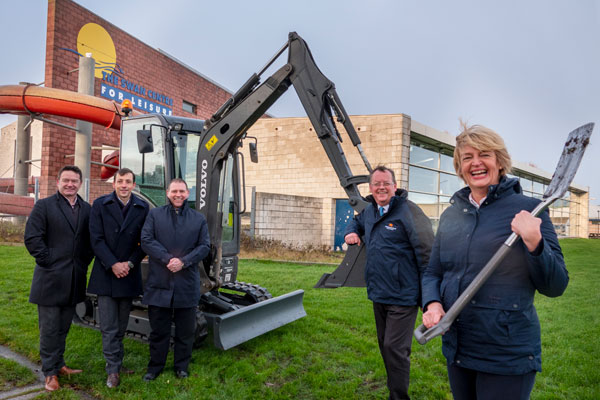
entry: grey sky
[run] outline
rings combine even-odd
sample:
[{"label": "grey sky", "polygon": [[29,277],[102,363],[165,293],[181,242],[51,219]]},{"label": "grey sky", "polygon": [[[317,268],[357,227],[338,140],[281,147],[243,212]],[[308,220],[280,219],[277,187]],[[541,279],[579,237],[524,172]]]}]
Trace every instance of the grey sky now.
[{"label": "grey sky", "polygon": [[[600,3],[594,0],[471,1],[307,0],[292,2],[279,0],[233,1],[156,1],[76,0],[80,4],[151,46],[162,49],[232,91],[240,87],[253,72],[257,72],[285,42],[289,31],[297,31],[308,43],[319,67],[334,83],[349,114],[406,113],[419,122],[454,135],[458,133],[458,118],[488,126],[502,135],[513,158],[553,173],[568,132],[586,122],[595,122],[597,126],[575,182],[590,187],[591,204],[600,204],[600,73]],[[12,84],[22,81],[43,82],[47,0],[0,1],[0,30],[1,44],[0,84]],[[269,110],[275,117],[304,116],[304,111],[292,90]],[[13,121],[15,117],[0,114],[0,126]]]}]

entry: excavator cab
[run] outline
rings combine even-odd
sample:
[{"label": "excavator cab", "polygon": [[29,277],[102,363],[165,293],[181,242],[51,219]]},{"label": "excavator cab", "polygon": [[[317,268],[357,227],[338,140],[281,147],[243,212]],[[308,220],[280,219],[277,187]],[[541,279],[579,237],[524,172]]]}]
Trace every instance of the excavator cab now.
[{"label": "excavator cab", "polygon": [[[157,115],[145,115],[124,120],[122,124],[121,143],[121,159],[120,166],[129,168],[134,172],[136,180],[136,194],[143,198],[153,207],[161,206],[167,203],[166,188],[171,180],[175,178],[185,179],[190,192],[187,205],[196,209],[198,193],[206,190],[206,177],[197,176],[197,155],[203,133],[204,121],[180,117]],[[234,154],[228,154],[221,171],[222,178],[218,188],[219,194],[217,198],[219,210],[223,210],[223,217],[220,222],[222,232],[220,241],[222,256],[227,267],[221,270],[219,280],[224,283],[234,282],[237,275],[237,257],[239,253],[240,223],[240,207],[240,185],[238,159]]]}]

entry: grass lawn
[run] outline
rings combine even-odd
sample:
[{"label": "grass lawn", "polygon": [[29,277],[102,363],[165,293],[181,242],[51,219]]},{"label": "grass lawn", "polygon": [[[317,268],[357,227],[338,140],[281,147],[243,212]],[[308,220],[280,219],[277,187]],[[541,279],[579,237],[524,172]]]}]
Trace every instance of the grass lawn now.
[{"label": "grass lawn", "polygon": [[7,391],[15,388],[22,387],[35,382],[36,378],[32,371],[27,368],[22,366],[16,362],[2,357],[0,357],[0,397],[3,391]]},{"label": "grass lawn", "polygon": [[[309,316],[227,351],[216,350],[209,341],[194,352],[190,367],[191,379],[177,380],[169,366],[173,364],[171,355],[164,373],[154,382],[146,383],[141,380],[148,358],[148,345],[129,339],[125,341],[125,365],[135,370],[137,374],[122,377],[122,384],[115,390],[106,389],[100,334],[94,330],[73,326],[69,334],[65,357],[68,365],[86,370],[83,374],[61,381],[63,387],[84,391],[98,398],[113,399],[289,399],[386,399],[385,372],[377,347],[371,303],[367,300],[365,289],[347,288],[330,290],[312,288],[323,273],[333,271],[331,266],[286,264],[263,261],[242,260],[240,264],[240,280],[257,283],[268,288],[274,296],[300,288],[305,290],[304,305]],[[551,299],[538,295],[536,303],[542,326],[543,370],[537,377],[532,399],[600,399],[600,318],[595,310],[600,298],[600,240],[569,239],[561,241],[571,279],[568,289],[562,297]],[[0,247],[0,342],[39,363],[36,307],[26,302],[33,270],[33,261],[24,247]],[[413,342],[411,393],[414,399],[451,399],[439,338],[424,346]],[[54,394],[43,394],[42,398],[76,398],[76,393],[62,389]]]}]

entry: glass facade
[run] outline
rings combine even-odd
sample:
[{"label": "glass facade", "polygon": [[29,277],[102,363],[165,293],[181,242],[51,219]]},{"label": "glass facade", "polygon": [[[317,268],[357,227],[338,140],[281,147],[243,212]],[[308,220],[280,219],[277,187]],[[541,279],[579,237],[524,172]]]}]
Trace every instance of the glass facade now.
[{"label": "glass facade", "polygon": [[408,187],[409,193],[408,198],[421,207],[432,223],[435,232],[436,231],[441,213],[449,206],[450,197],[458,190],[464,186],[463,181],[454,173],[452,150],[420,142],[416,140],[411,140],[410,145]]},{"label": "glass facade", "polygon": [[[408,186],[409,194],[407,198],[419,205],[431,221],[435,232],[437,229],[441,213],[449,206],[450,197],[466,184],[456,175],[453,164],[453,151],[445,147],[432,145],[415,139],[411,139],[410,147]],[[577,237],[581,228],[579,225],[581,205],[576,195],[568,191],[563,198],[556,201],[549,208],[550,217],[559,237]],[[513,171],[513,174],[509,176],[518,178],[525,195],[541,199],[550,181],[546,179],[519,171]]]},{"label": "glass facade", "polygon": [[[549,208],[549,214],[559,237],[573,237],[579,235],[580,205],[576,195],[568,191],[562,198],[555,201]],[[524,194],[535,198],[542,199],[544,193],[550,181],[546,179],[535,177],[519,171],[514,171],[513,176],[518,178],[522,187]]]}]

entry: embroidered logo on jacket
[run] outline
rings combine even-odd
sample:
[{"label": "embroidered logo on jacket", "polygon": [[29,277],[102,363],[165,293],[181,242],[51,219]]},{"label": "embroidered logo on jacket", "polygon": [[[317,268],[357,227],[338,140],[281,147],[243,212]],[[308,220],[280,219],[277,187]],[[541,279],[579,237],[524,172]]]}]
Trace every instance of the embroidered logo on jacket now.
[{"label": "embroidered logo on jacket", "polygon": [[385,227],[387,230],[394,231],[397,229],[392,223],[388,223]]}]

